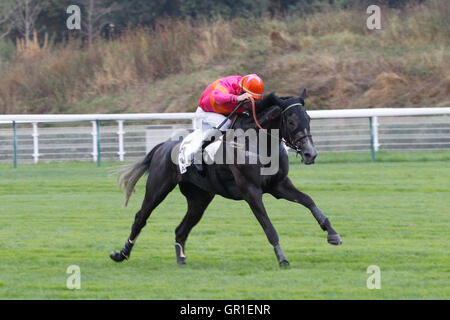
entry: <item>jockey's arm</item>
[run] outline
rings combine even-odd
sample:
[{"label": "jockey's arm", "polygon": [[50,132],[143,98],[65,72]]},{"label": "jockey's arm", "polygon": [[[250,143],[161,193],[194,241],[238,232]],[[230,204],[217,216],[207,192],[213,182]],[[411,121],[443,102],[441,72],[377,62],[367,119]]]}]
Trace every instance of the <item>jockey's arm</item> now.
[{"label": "jockey's arm", "polygon": [[240,95],[236,95],[223,92],[219,90],[214,90],[212,94],[214,99],[218,104],[231,103],[237,103],[248,99],[252,96],[248,93],[244,93]]},{"label": "jockey's arm", "polygon": [[219,104],[232,103],[237,103],[238,101],[238,96],[233,94],[226,93],[222,91],[218,90],[214,90],[212,93],[214,101]]}]

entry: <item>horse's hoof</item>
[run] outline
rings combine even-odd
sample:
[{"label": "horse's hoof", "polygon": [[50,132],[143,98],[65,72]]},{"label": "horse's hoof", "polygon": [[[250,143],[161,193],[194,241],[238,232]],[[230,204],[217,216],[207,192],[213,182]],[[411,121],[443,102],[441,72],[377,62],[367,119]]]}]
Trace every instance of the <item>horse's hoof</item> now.
[{"label": "horse's hoof", "polygon": [[283,260],[279,262],[280,267],[285,268],[285,267],[289,267],[290,265],[288,261],[287,260]]},{"label": "horse's hoof", "polygon": [[110,254],[110,258],[114,261],[117,262],[121,262],[126,259],[128,258],[120,252],[113,252]]},{"label": "horse's hoof", "polygon": [[177,257],[177,264],[180,265],[185,265],[186,263],[186,258],[179,257],[178,259]]},{"label": "horse's hoof", "polygon": [[342,240],[338,233],[335,234],[329,235],[328,234],[327,239],[328,243],[332,245],[340,245],[342,244]]}]

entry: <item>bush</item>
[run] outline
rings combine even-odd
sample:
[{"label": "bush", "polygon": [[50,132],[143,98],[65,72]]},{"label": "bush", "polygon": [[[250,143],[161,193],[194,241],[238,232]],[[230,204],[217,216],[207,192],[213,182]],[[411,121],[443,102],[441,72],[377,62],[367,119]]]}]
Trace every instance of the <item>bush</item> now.
[{"label": "bush", "polygon": [[0,38],[0,70],[2,70],[8,63],[12,61],[15,55],[16,51],[16,49],[12,41],[8,40],[1,40]]},{"label": "bush", "polygon": [[[448,63],[449,31],[448,17],[450,10],[445,0],[430,0],[423,4],[406,6],[400,10],[382,6],[382,30],[370,31],[365,27],[366,11],[351,5],[351,9],[339,10],[334,7],[301,18],[296,12],[274,18],[267,17],[205,20],[180,20],[166,19],[157,21],[154,28],[134,28],[109,41],[100,39],[90,48],[82,48],[78,40],[71,40],[66,44],[39,51],[39,56],[15,55],[14,43],[0,41],[0,113],[53,113],[76,112],[76,106],[80,106],[80,110],[94,110],[92,101],[109,101],[100,111],[126,110],[133,112],[147,110],[148,105],[157,106],[155,111],[182,111],[194,108],[202,91],[210,81],[228,74],[259,73],[265,80],[267,90],[286,95],[299,94],[304,87],[309,88],[308,108],[343,108],[373,106],[393,107],[409,106],[444,105],[449,104],[450,72]],[[335,3],[343,6],[352,2],[342,0]],[[394,84],[389,79],[403,79]],[[413,93],[409,88],[421,88]]]}]

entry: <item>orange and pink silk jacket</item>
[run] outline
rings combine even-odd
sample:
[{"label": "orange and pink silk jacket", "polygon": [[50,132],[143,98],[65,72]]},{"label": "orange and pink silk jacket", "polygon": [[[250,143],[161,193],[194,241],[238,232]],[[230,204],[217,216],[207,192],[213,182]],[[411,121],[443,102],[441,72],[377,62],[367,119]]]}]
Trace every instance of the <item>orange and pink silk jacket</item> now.
[{"label": "orange and pink silk jacket", "polygon": [[[208,112],[213,112],[225,115],[229,114],[236,108],[237,104],[237,98],[239,94],[239,82],[242,78],[242,76],[229,76],[217,80],[208,86],[201,96],[199,102],[199,106],[203,111]],[[245,111],[245,108],[241,108],[236,112],[241,112]]]}]

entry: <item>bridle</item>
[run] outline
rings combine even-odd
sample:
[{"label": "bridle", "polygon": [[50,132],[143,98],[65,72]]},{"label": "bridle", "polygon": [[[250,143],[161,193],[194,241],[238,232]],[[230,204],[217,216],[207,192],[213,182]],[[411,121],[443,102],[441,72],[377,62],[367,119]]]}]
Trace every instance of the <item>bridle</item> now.
[{"label": "bridle", "polygon": [[[304,106],[300,103],[294,103],[285,108],[281,113],[281,140],[286,145],[296,151],[297,154],[301,153],[302,149],[298,147],[294,144],[292,136],[294,136],[302,129],[298,128],[292,132],[287,131],[286,118],[285,120],[286,115],[286,111],[294,107],[299,106]],[[254,99],[251,96],[250,99],[252,104],[252,108],[253,118],[257,126],[261,129],[264,129],[259,123],[256,116],[255,103]],[[299,140],[307,138],[312,138],[312,134],[306,134],[306,133],[301,136]],[[269,132],[268,135],[272,136]]]},{"label": "bridle", "polygon": [[[286,145],[296,151],[297,154],[301,153],[302,149],[296,146],[293,141],[293,136],[294,136],[302,129],[298,128],[296,129],[292,132],[290,132],[287,128],[286,111],[287,111],[292,108],[298,106],[304,106],[300,103],[294,103],[285,108],[281,113],[281,134],[282,140],[285,144]],[[307,138],[312,138],[311,134],[307,134],[305,133],[297,140],[301,140]]]}]

